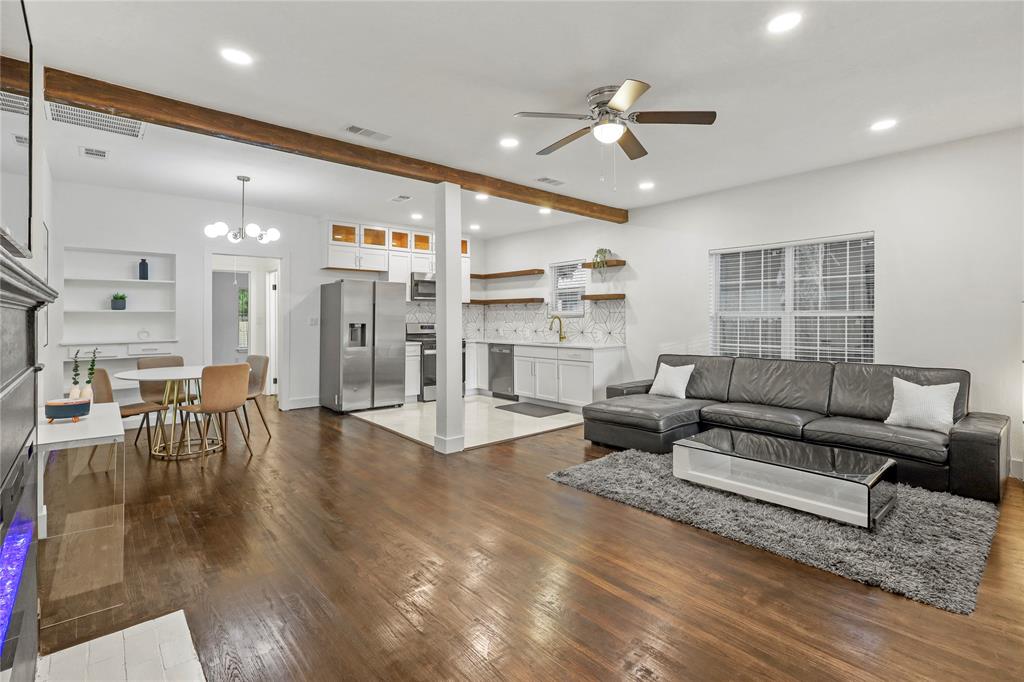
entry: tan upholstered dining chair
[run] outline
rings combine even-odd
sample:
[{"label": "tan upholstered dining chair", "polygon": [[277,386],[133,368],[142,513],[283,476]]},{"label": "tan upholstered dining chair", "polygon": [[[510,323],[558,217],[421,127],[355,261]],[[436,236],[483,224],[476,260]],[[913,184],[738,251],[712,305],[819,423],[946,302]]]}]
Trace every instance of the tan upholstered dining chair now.
[{"label": "tan upholstered dining chair", "polygon": [[[246,402],[251,400],[255,405],[268,435],[268,439],[273,438],[259,402],[259,398],[263,393],[266,383],[269,367],[269,357],[264,355],[248,355],[245,362],[250,366],[252,371],[249,376],[248,391]],[[246,428],[251,432],[246,407],[243,403],[243,414],[245,418]]]},{"label": "tan upholstered dining chair", "polygon": [[245,403],[248,393],[250,366],[246,363],[235,364],[206,366],[202,370],[201,397],[198,403],[184,405],[180,409],[195,415],[205,415],[206,418],[200,430],[203,450],[202,461],[203,468],[209,452],[208,441],[209,426],[213,416],[217,416],[222,442],[226,453],[227,441],[228,414],[233,412],[251,458],[253,454],[251,449],[248,433],[243,426],[238,410]]},{"label": "tan upholstered dining chair", "polygon": [[[120,417],[124,419],[141,415],[143,420],[137,431],[134,442],[136,446],[144,426],[147,434],[147,443],[152,449],[152,438],[150,418],[150,413],[159,413],[162,409],[162,405],[158,402],[151,402],[144,399],[142,402],[123,405],[119,405]],[[97,404],[114,402],[112,386],[108,372],[103,368],[96,368],[92,383],[93,389],[93,402]]]}]

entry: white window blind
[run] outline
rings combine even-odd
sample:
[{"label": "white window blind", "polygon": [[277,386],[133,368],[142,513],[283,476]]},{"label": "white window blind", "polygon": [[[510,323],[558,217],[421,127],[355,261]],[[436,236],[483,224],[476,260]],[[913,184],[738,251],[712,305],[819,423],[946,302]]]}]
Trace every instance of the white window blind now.
[{"label": "white window blind", "polygon": [[552,286],[552,292],[550,306],[552,313],[568,317],[583,317],[585,302],[581,297],[585,294],[588,281],[588,270],[582,267],[584,260],[576,260],[567,262],[555,263],[550,266]]},{"label": "white window blind", "polygon": [[711,253],[711,311],[710,332],[712,352],[723,355],[873,363],[874,269],[874,240],[872,235],[859,235],[854,238],[843,238]]}]

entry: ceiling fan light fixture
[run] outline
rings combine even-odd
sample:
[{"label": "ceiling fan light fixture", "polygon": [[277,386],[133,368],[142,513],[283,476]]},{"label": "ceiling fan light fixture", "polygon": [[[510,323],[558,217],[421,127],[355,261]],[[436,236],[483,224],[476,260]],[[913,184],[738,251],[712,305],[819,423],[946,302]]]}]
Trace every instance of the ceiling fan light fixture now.
[{"label": "ceiling fan light fixture", "polygon": [[625,132],[626,128],[625,125],[610,117],[606,117],[598,120],[592,128],[593,136],[600,142],[606,144],[612,144],[617,142]]}]

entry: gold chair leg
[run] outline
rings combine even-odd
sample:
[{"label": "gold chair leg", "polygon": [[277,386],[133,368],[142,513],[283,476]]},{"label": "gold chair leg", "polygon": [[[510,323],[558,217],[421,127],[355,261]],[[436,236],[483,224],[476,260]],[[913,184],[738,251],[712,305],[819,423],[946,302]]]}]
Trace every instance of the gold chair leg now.
[{"label": "gold chair leg", "polygon": [[[249,437],[248,433],[243,431],[243,438],[245,442],[250,458],[253,456],[253,453],[250,446]],[[233,411],[233,413],[239,425],[239,428],[242,429],[242,422],[237,409]]]},{"label": "gold chair leg", "polygon": [[268,435],[268,439],[272,439],[272,435],[264,415],[258,398],[254,398],[252,399],[256,407],[260,417],[263,423]]}]

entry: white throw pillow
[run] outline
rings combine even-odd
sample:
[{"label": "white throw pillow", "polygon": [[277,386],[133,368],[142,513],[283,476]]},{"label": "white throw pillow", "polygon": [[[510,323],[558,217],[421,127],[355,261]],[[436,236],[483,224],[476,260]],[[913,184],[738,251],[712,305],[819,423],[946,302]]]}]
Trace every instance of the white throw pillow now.
[{"label": "white throw pillow", "polygon": [[661,363],[649,393],[653,395],[660,395],[685,399],[687,386],[695,365],[673,366]]},{"label": "white throw pillow", "polygon": [[948,435],[953,425],[955,399],[961,386],[957,383],[927,386],[919,385],[894,377],[893,382],[893,403],[889,417],[885,420],[885,424],[935,431]]}]

